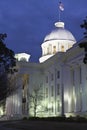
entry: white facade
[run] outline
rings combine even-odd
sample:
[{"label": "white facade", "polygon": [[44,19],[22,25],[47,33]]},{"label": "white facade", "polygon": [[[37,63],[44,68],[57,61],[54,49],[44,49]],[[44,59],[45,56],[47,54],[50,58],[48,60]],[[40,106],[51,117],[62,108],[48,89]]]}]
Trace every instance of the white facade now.
[{"label": "white facade", "polygon": [[[7,116],[11,117],[12,116],[14,117],[18,115],[20,117],[26,116],[31,117],[29,116],[34,116],[34,109],[30,107],[34,104],[30,101],[30,99],[35,89],[40,87],[40,92],[37,96],[37,98],[40,93],[42,96],[42,99],[40,96],[37,102],[38,106],[37,104],[36,116],[44,117],[55,116],[61,116],[65,115],[68,116],[73,115],[71,116],[80,115],[86,115],[87,113],[87,100],[86,102],[87,96],[87,89],[86,91],[87,83],[87,64],[83,63],[84,54],[85,56],[84,48],[80,48],[78,44],[83,43],[84,40],[87,43],[87,39],[83,40],[80,42],[75,44],[75,39],[72,34],[68,31],[59,29],[60,34],[60,38],[62,36],[62,39],[58,39],[56,41],[56,38],[53,40],[49,39],[50,35],[45,38],[45,40],[48,39],[50,40],[44,42],[42,45],[42,56],[40,59],[42,63],[34,63],[18,61],[17,64],[17,68],[18,70],[17,75],[17,79],[16,84],[18,89],[16,89],[12,95],[7,98],[6,105],[6,112]],[[51,53],[49,54],[47,53],[47,49],[51,44]],[[58,26],[60,25],[62,29],[64,25],[63,23],[56,23],[56,26],[60,27]],[[56,52],[58,52],[54,54],[52,49],[54,45],[55,47],[56,45]],[[68,35],[65,40],[63,38],[66,36],[66,32],[70,35]],[[64,51],[61,50],[61,46],[64,46]],[[51,38],[56,36],[52,34]],[[65,35],[63,35],[61,35],[65,33]],[[59,47],[58,45],[59,42]],[[58,38],[58,34],[57,37]]]}]

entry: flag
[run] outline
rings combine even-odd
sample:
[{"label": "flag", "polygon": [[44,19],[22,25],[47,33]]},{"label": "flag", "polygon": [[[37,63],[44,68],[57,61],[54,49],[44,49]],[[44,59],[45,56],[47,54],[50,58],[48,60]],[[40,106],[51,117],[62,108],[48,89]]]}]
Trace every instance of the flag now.
[{"label": "flag", "polygon": [[59,2],[59,9],[62,11],[64,11],[64,7],[62,3],[63,2]]}]

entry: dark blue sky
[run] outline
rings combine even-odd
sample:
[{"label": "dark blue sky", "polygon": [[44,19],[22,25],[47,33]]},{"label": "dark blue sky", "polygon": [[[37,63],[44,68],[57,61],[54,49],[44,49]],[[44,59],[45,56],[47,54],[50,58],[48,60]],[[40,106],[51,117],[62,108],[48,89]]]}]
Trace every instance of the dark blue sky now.
[{"label": "dark blue sky", "polygon": [[[25,52],[31,54],[31,62],[38,62],[38,60],[41,55],[41,45],[43,41],[45,36],[52,31],[55,27],[54,28],[54,23],[58,21],[58,4],[59,0],[0,0],[0,33],[7,33],[7,37],[5,41],[6,45],[16,53]],[[75,37],[77,41],[81,39],[83,36],[83,34],[84,30],[80,28],[80,25],[83,21],[87,15],[87,0],[62,0],[62,2],[64,6],[64,10],[61,14],[61,21],[64,21],[65,23],[65,28],[71,31]]]}]

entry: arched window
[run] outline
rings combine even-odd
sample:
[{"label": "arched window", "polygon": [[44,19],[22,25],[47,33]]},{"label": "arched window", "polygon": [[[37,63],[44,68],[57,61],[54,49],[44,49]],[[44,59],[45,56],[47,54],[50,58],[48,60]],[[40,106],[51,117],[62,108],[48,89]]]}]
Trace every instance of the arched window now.
[{"label": "arched window", "polygon": [[49,47],[47,47],[47,54],[49,54]]},{"label": "arched window", "polygon": [[49,44],[49,54],[52,54],[52,46],[53,45]]},{"label": "arched window", "polygon": [[20,61],[27,61],[25,57],[21,57],[23,58],[20,58]]},{"label": "arched window", "polygon": [[62,45],[61,47],[61,51],[64,52],[64,46]]},{"label": "arched window", "polygon": [[53,54],[57,53],[56,52],[56,46],[53,46]]}]

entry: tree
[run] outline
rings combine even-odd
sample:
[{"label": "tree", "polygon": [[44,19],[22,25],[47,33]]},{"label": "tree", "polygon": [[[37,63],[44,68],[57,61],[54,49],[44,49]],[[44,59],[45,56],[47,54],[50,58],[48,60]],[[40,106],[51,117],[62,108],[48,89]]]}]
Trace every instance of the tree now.
[{"label": "tree", "polygon": [[83,20],[84,23],[80,25],[82,29],[83,27],[85,30],[84,34],[86,38],[87,36],[87,15],[85,20]]},{"label": "tree", "polygon": [[7,48],[5,44],[4,45],[4,41],[7,36],[6,34],[0,34],[0,101],[6,98],[9,88],[8,83],[8,75],[7,77],[8,73],[11,73],[15,70],[11,69],[16,65],[16,61],[14,57],[14,53],[11,49]]},{"label": "tree", "polygon": [[6,98],[7,92],[7,77],[5,73],[4,72],[1,76],[0,74],[0,101]]},{"label": "tree", "polygon": [[84,36],[85,34],[84,38],[86,38],[86,40],[80,43],[79,46],[80,48],[84,48],[85,54],[85,58],[84,56],[83,63],[86,64],[87,64],[87,16],[86,19],[83,21],[84,23],[80,25],[82,29],[83,27],[85,29]]},{"label": "tree", "polygon": [[8,73],[9,68],[15,66],[16,64],[14,56],[14,53],[11,49],[7,48],[3,41],[4,41],[4,39],[8,36],[5,34],[0,34],[0,62],[1,68],[3,66],[6,72],[7,71]]},{"label": "tree", "polygon": [[[29,108],[31,111],[32,113],[33,111],[33,116],[35,117],[38,115],[36,114],[42,111],[42,109],[41,111],[42,105],[41,103],[43,98],[42,87],[38,85],[34,85],[34,87],[31,93],[29,93]],[[40,107],[41,107],[41,108],[40,109]],[[31,113],[30,112],[30,114],[31,114]]]}]

